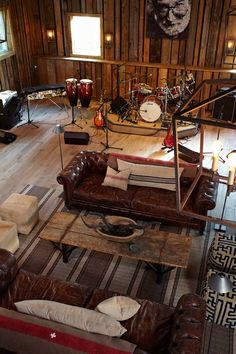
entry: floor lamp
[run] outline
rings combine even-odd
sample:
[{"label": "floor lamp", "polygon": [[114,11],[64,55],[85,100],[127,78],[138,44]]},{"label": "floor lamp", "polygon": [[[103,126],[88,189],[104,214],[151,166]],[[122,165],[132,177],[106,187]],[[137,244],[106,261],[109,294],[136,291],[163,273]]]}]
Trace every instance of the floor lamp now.
[{"label": "floor lamp", "polygon": [[216,298],[215,305],[213,321],[210,332],[209,339],[208,354],[210,354],[210,349],[212,330],[213,326],[216,318],[217,306],[219,294],[226,294],[232,291],[233,285],[229,278],[227,277],[225,273],[220,272],[211,275],[208,280],[208,284],[209,288],[213,290],[216,294]]},{"label": "floor lamp", "polygon": [[61,140],[61,133],[64,133],[64,128],[59,124],[57,124],[54,130],[54,132],[58,135],[58,139],[60,152],[61,168],[62,168],[62,171],[64,167],[62,166],[64,166],[63,163],[62,149]]}]

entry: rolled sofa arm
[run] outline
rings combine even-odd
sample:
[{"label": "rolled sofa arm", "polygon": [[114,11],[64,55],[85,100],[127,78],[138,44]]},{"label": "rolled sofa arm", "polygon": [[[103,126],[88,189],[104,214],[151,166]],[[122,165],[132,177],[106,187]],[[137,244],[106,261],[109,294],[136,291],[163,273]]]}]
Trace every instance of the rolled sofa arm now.
[{"label": "rolled sofa arm", "polygon": [[109,155],[101,152],[91,151],[82,151],[74,157],[65,168],[61,171],[57,177],[58,183],[63,185],[64,191],[64,195],[65,205],[69,208],[71,208],[71,203],[73,196],[74,190],[81,182],[91,171],[97,173],[103,173],[105,176],[107,165],[108,157]]},{"label": "rolled sofa arm", "polygon": [[65,168],[61,171],[57,177],[57,179],[58,183],[63,185],[65,205],[69,208],[71,207],[71,202],[73,195],[74,190],[79,183],[83,180],[86,175],[88,171],[87,162],[87,155],[82,153],[80,153],[73,157],[73,158]]},{"label": "rolled sofa arm", "polygon": [[203,298],[198,295],[192,294],[184,294],[179,300],[175,309],[174,314],[174,321],[172,326],[171,335],[171,341],[169,350],[170,354],[201,354],[202,350],[204,336],[205,322],[206,304]]},{"label": "rolled sofa arm", "polygon": [[0,294],[2,294],[9,285],[14,279],[18,271],[18,267],[16,259],[14,255],[10,252],[4,249],[0,249]]}]

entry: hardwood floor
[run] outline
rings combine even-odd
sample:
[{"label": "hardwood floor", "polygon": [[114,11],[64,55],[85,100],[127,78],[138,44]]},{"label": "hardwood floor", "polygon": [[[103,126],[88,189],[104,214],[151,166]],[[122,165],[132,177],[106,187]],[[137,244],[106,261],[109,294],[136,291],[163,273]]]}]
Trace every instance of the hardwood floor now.
[{"label": "hardwood floor", "polygon": [[[12,128],[11,132],[17,134],[17,139],[12,143],[8,145],[0,143],[0,159],[1,163],[0,178],[0,202],[6,199],[11,193],[20,191],[28,184],[43,186],[51,188],[63,188],[56,182],[56,176],[61,169],[61,165],[59,145],[59,136],[54,132],[56,124],[64,125],[71,122],[71,108],[62,105],[62,110],[48,100],[42,100],[35,110],[31,107],[31,118],[38,128],[30,124]],[[173,153],[167,154],[161,149],[163,140],[167,131],[161,131],[155,136],[146,136],[116,133],[108,130],[108,141],[110,146],[122,148],[122,153],[157,158],[164,155],[167,160],[173,157]],[[81,112],[76,111],[77,124],[83,128],[81,129],[74,125],[70,125],[64,128],[68,131],[75,131],[88,132],[90,137],[90,141],[88,145],[72,145],[64,143],[63,134],[60,135],[62,145],[63,161],[65,166],[75,154],[82,150],[94,150],[101,151],[104,147],[101,142],[105,143],[105,133],[103,129],[97,129],[93,123],[93,117],[96,110],[96,103],[92,103],[90,109],[83,109],[83,118],[81,118]],[[235,134],[227,132],[221,132],[227,151],[235,147]],[[226,210],[236,220],[235,193],[231,193]],[[194,150],[195,145],[199,139],[199,134],[195,137],[191,137],[188,141],[184,141],[188,147]],[[213,130],[207,138],[207,143],[210,147],[212,139],[216,139],[216,131]],[[19,125],[28,120],[26,109],[23,114],[23,120]],[[107,152],[118,152],[120,151],[110,148]],[[206,158],[206,165],[208,160],[208,166],[211,162],[211,158]],[[225,198],[222,195],[221,201]]]}]

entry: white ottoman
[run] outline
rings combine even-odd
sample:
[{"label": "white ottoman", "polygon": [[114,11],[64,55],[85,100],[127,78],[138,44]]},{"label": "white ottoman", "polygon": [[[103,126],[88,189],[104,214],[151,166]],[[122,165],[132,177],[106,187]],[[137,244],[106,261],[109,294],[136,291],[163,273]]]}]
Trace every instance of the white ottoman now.
[{"label": "white ottoman", "polygon": [[19,248],[19,242],[17,230],[17,226],[14,222],[0,220],[0,248],[5,249],[13,253]]},{"label": "white ottoman", "polygon": [[38,201],[37,197],[28,195],[14,193],[8,197],[0,206],[0,215],[3,219],[3,220],[15,222],[17,225],[17,229],[19,233],[25,234],[29,234],[32,229],[37,222],[39,217],[38,205]]}]

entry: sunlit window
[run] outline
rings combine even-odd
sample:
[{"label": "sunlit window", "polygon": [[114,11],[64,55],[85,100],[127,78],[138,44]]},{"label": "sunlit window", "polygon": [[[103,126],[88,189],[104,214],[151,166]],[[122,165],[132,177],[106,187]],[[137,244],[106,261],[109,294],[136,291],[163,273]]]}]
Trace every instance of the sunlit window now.
[{"label": "sunlit window", "polygon": [[102,33],[102,20],[100,15],[69,15],[70,32],[71,40],[71,54],[73,55],[91,57],[102,57],[102,48],[101,41]]},{"label": "sunlit window", "polygon": [[11,54],[13,49],[12,40],[11,28],[10,24],[9,13],[7,9],[5,7],[4,9],[0,9],[0,58],[9,54]]}]

